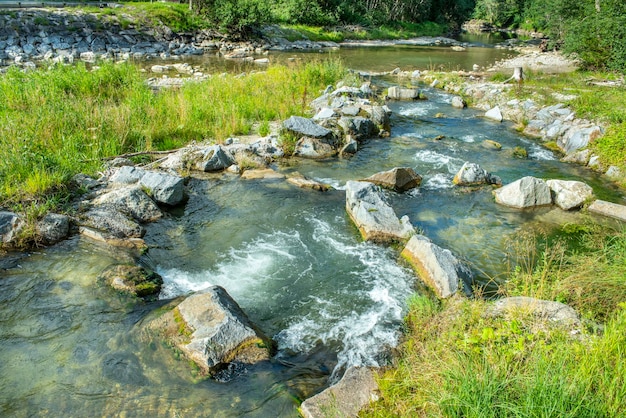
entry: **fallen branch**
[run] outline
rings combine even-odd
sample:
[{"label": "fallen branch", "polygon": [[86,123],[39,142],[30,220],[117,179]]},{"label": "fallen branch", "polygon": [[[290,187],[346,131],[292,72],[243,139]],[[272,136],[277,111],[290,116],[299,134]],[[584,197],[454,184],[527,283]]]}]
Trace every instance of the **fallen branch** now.
[{"label": "fallen branch", "polygon": [[174,153],[180,150],[180,148],[176,149],[164,151],[143,151],[131,153],[108,157],[102,159],[106,161],[111,160],[118,158],[127,158],[145,155],[165,155]]}]

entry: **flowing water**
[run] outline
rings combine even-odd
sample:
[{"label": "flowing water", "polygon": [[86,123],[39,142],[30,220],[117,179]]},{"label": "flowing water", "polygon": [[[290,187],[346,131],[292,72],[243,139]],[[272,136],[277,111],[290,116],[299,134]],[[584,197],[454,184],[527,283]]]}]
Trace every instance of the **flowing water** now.
[{"label": "flowing water", "polygon": [[[293,161],[277,168],[285,173],[296,171],[333,185],[335,190],[324,193],[294,187],[281,180],[241,180],[231,174],[215,175],[189,181],[189,199],[184,208],[147,228],[148,252],[139,261],[163,275],[165,283],[159,302],[138,303],[102,285],[96,277],[110,265],[133,260],[137,255],[77,237],[41,252],[5,259],[0,282],[0,416],[244,416],[257,417],[297,416],[298,402],[324,388],[349,365],[386,365],[390,349],[398,342],[406,299],[415,289],[415,275],[397,262],[397,250],[363,242],[345,212],[345,182],[398,166],[411,166],[424,177],[422,188],[403,194],[387,193],[398,215],[408,214],[413,224],[438,244],[465,258],[483,282],[506,272],[505,245],[515,231],[535,225],[552,225],[575,220],[580,216],[549,208],[520,211],[494,204],[490,188],[466,189],[452,187],[451,178],[465,161],[477,162],[507,183],[526,175],[583,180],[592,185],[599,198],[618,200],[620,194],[589,171],[560,163],[550,152],[512,130],[510,126],[480,119],[476,110],[451,108],[449,95],[425,87],[429,101],[393,103],[392,138],[367,140],[353,158],[322,161]],[[277,341],[278,353],[271,362],[252,367],[231,370],[228,381],[195,379],[190,364],[141,330],[144,324],[172,299],[211,285],[223,285],[258,326]],[[507,152],[517,145],[527,148],[531,157],[526,160],[513,159]],[[488,138],[502,143],[503,151],[486,150],[481,143]]]}]

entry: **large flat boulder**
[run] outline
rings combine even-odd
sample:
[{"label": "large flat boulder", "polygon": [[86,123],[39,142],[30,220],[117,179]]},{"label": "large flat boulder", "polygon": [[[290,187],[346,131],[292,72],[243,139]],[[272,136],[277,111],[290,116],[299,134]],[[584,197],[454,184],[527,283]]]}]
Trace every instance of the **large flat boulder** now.
[{"label": "large flat boulder", "polygon": [[91,204],[98,206],[103,205],[110,206],[131,216],[136,220],[140,222],[150,222],[160,218],[162,215],[161,211],[151,198],[138,186],[132,186],[114,189],[96,198]]},{"label": "large flat boulder", "polygon": [[283,127],[287,130],[292,132],[300,136],[303,136],[315,138],[322,138],[327,136],[332,133],[330,130],[323,127],[317,124],[311,120],[303,117],[296,116],[292,116],[283,122]]},{"label": "large flat boulder", "polygon": [[349,417],[356,417],[359,411],[365,407],[370,403],[378,400],[380,396],[379,388],[374,376],[373,371],[365,367],[351,367],[346,372],[340,381],[316,395],[304,401],[301,405],[300,410],[302,415],[306,418]]},{"label": "large flat boulder", "polygon": [[419,89],[409,88],[404,88],[397,86],[393,86],[388,89],[387,97],[393,100],[416,100],[420,98],[420,94]]},{"label": "large flat boulder", "polygon": [[594,213],[613,218],[626,222],[626,206],[601,200],[596,200],[588,208],[589,212]]},{"label": "large flat boulder", "polygon": [[346,184],[346,208],[349,215],[361,233],[365,240],[383,243],[398,242],[403,242],[409,239],[415,232],[415,231],[406,215],[399,220],[393,209],[388,203],[381,189],[377,186],[368,182],[348,181]]},{"label": "large flat boulder", "polygon": [[199,293],[194,294],[188,297],[171,311],[154,320],[149,327],[159,332],[175,347],[207,374],[213,375],[233,362],[251,364],[270,359],[272,343],[249,319],[239,306],[222,287],[213,286]]},{"label": "large flat boulder", "polygon": [[569,210],[581,207],[584,203],[593,197],[593,189],[588,185],[582,182],[578,181],[552,180],[547,180],[546,183],[550,189],[552,194],[554,203],[562,209],[565,210]]},{"label": "large flat boulder", "polygon": [[397,192],[403,192],[420,186],[422,179],[422,177],[409,167],[397,167],[390,170],[378,173],[375,174],[363,180],[369,182],[370,182],[385,188],[393,190]]},{"label": "large flat boulder", "polygon": [[401,254],[404,259],[408,261],[423,282],[433,290],[438,297],[445,298],[452,296],[457,292],[461,281],[471,282],[472,278],[471,270],[464,264],[454,256],[450,250],[442,248],[431,242],[427,237],[420,235],[415,235],[409,240]]},{"label": "large flat boulder", "polygon": [[495,197],[496,203],[516,208],[525,208],[548,205],[552,204],[551,191],[545,181],[531,176],[527,176],[522,178],[499,189],[493,191]]},{"label": "large flat boulder", "polygon": [[512,314],[519,313],[524,313],[529,314],[536,318],[553,324],[567,326],[580,326],[580,319],[574,308],[559,302],[538,299],[529,297],[519,296],[516,297],[509,297],[500,299],[493,304],[486,312],[488,316],[499,317],[507,317]]},{"label": "large flat boulder", "polygon": [[453,184],[460,186],[470,186],[483,184],[496,185],[501,185],[502,183],[501,178],[488,172],[475,163],[465,162],[461,168],[453,178]]},{"label": "large flat boulder", "polygon": [[122,239],[127,238],[141,238],[145,233],[145,229],[136,222],[121,212],[109,207],[97,207],[91,209],[82,215],[79,219],[79,226],[84,226],[102,232],[103,236]]}]

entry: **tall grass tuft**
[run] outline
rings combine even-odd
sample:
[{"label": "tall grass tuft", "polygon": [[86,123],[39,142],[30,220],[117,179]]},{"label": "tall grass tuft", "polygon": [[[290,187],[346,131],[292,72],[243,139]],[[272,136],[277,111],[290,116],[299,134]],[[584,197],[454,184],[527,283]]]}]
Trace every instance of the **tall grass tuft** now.
[{"label": "tall grass tuft", "polygon": [[340,61],[325,61],[299,65],[270,67],[266,72],[240,77],[229,75],[211,78],[203,82],[187,84],[178,90],[165,90],[155,93],[146,85],[141,73],[134,65],[105,63],[93,71],[82,64],[70,67],[58,66],[26,73],[13,68],[0,78],[0,207],[12,207],[22,202],[35,201],[42,196],[61,189],[73,175],[79,172],[94,174],[102,167],[103,159],[130,152],[173,149],[184,145],[193,140],[218,142],[230,136],[249,133],[255,123],[283,120],[292,115],[304,115],[308,110],[307,104],[328,85],[342,78],[347,73]]}]

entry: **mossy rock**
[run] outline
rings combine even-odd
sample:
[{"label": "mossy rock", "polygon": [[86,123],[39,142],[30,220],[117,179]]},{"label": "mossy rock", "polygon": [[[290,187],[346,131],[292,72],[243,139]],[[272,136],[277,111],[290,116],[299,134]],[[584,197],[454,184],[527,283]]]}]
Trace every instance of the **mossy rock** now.
[{"label": "mossy rock", "polygon": [[116,265],[107,269],[100,275],[100,279],[104,280],[108,285],[119,291],[143,298],[155,296],[160,292],[163,281],[162,277],[156,273],[139,266],[133,265]]},{"label": "mossy rock", "polygon": [[499,151],[502,149],[502,145],[498,142],[491,140],[487,139],[482,142],[483,149],[484,148]]}]

